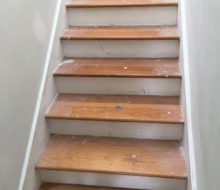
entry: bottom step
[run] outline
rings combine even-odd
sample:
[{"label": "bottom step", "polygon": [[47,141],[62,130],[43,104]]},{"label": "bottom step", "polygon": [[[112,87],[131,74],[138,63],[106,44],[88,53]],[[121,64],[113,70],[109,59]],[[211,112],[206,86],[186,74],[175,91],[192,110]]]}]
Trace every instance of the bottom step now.
[{"label": "bottom step", "polygon": [[42,179],[45,182],[71,184],[76,184],[100,186],[117,187],[141,189],[160,190],[185,190],[186,180],[185,166],[181,148],[179,141],[149,140],[143,139],[139,139],[104,137],[78,136],[63,135],[52,135],[41,158],[36,167],[39,171]]},{"label": "bottom step", "polygon": [[[127,190],[124,188],[115,188],[107,187],[91,186],[75,185],[69,185],[61,184],[47,183],[43,183],[40,188],[40,190]],[[130,188],[129,190],[131,190]]]}]

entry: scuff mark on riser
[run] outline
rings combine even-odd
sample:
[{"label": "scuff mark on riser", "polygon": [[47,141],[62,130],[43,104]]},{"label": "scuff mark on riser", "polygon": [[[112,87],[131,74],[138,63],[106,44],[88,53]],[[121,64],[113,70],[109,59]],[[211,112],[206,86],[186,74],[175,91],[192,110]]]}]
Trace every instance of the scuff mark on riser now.
[{"label": "scuff mark on riser", "polygon": [[131,138],[153,139],[168,140],[181,140],[183,135],[183,124],[169,124],[149,123],[127,122],[102,121],[96,121],[76,120],[48,119],[47,121],[51,134],[81,135],[98,136],[114,137]]},{"label": "scuff mark on riser", "polygon": [[177,25],[177,14],[178,10],[177,6],[164,6],[160,7],[121,7],[107,8],[101,7],[103,8],[68,8],[68,20],[70,26],[122,26],[155,25]]},{"label": "scuff mark on riser", "polygon": [[179,55],[179,40],[62,40],[64,56],[69,57],[99,57],[120,58],[177,58]]},{"label": "scuff mark on riser", "polygon": [[181,79],[177,78],[170,79],[168,78],[160,78],[162,79],[154,78],[129,78],[97,77],[55,77],[56,84],[59,92],[66,93],[78,93],[101,94],[107,94],[142,95],[171,95],[175,96],[176,95],[180,96]]}]

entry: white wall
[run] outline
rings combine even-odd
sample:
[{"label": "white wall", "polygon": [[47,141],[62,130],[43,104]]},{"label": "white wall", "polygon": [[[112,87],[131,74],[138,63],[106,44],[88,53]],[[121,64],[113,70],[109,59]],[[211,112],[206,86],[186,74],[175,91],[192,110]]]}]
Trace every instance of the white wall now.
[{"label": "white wall", "polygon": [[52,0],[44,1],[46,0],[22,0],[18,1],[1,1],[0,12],[0,72],[0,88],[1,92],[0,105],[0,161],[0,189],[9,190],[16,190],[18,187],[28,141],[39,89],[49,41],[54,13],[56,4],[56,1]]},{"label": "white wall", "polygon": [[[220,186],[220,137],[220,62],[220,0],[182,0],[184,14],[181,15],[187,17],[183,26],[183,32],[186,29],[183,39],[186,40],[184,52],[185,58],[185,66],[186,84],[188,81],[191,89],[186,89],[191,101],[191,107],[188,100],[186,103],[189,111],[191,109],[192,132],[194,142],[197,183],[197,190],[217,190]],[[192,149],[193,144],[189,144],[191,151]]]}]

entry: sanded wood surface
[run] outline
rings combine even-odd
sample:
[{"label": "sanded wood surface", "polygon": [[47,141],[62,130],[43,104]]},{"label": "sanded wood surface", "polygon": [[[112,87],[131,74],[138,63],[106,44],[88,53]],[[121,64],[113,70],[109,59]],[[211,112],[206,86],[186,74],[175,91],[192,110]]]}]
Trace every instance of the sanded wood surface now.
[{"label": "sanded wood surface", "polygon": [[142,6],[177,6],[178,4],[178,0],[73,0],[69,2],[68,1],[67,6],[68,8],[87,7],[123,7]]},{"label": "sanded wood surface", "polygon": [[76,185],[59,184],[49,183],[43,183],[40,188],[40,190],[133,190],[131,189],[120,188],[106,187],[92,186]]},{"label": "sanded wood surface", "polygon": [[87,59],[83,59],[77,58],[79,59],[70,59],[66,60],[58,67],[54,73],[55,76],[75,77],[79,76],[86,77],[126,77],[159,78],[179,78],[181,77],[179,64],[177,59],[93,59],[95,58]]},{"label": "sanded wood surface", "polygon": [[63,171],[93,172],[98,173],[106,173],[142,176],[172,178],[186,178],[184,160],[181,151],[180,142],[176,141],[165,141],[157,140],[135,139],[121,138],[99,137],[82,136],[60,135],[52,135],[43,153],[41,158],[37,164],[36,168],[41,169]]},{"label": "sanded wood surface", "polygon": [[67,29],[61,37],[62,40],[99,40],[97,39],[104,40],[177,40],[179,39],[177,27],[175,26],[121,26],[123,27],[115,26],[101,26],[97,27],[72,27],[69,29]]},{"label": "sanded wood surface", "polygon": [[179,97],[153,96],[136,96],[114,95],[96,95],[74,94],[60,94],[53,103],[49,111],[46,115],[46,118],[51,119],[58,119],[81,120],[90,120],[123,121],[145,122],[156,123],[183,123],[183,119],[180,107]]}]

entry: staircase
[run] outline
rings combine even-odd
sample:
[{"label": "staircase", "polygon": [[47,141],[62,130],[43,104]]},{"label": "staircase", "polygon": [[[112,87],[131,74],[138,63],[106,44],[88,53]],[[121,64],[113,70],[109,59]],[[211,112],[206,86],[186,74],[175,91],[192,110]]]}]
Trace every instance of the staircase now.
[{"label": "staircase", "polygon": [[54,79],[59,93],[46,114],[46,118],[51,134],[49,141],[40,159],[36,165],[36,169],[41,176],[42,182],[40,190],[108,190],[133,189],[164,190],[186,190],[187,178],[184,157],[184,152],[181,144],[183,136],[184,119],[182,114],[180,102],[181,86],[181,74],[178,61],[179,51],[179,39],[177,23],[178,7],[178,0],[73,0],[66,4],[69,26],[61,37],[63,52],[66,59],[54,70]]}]

